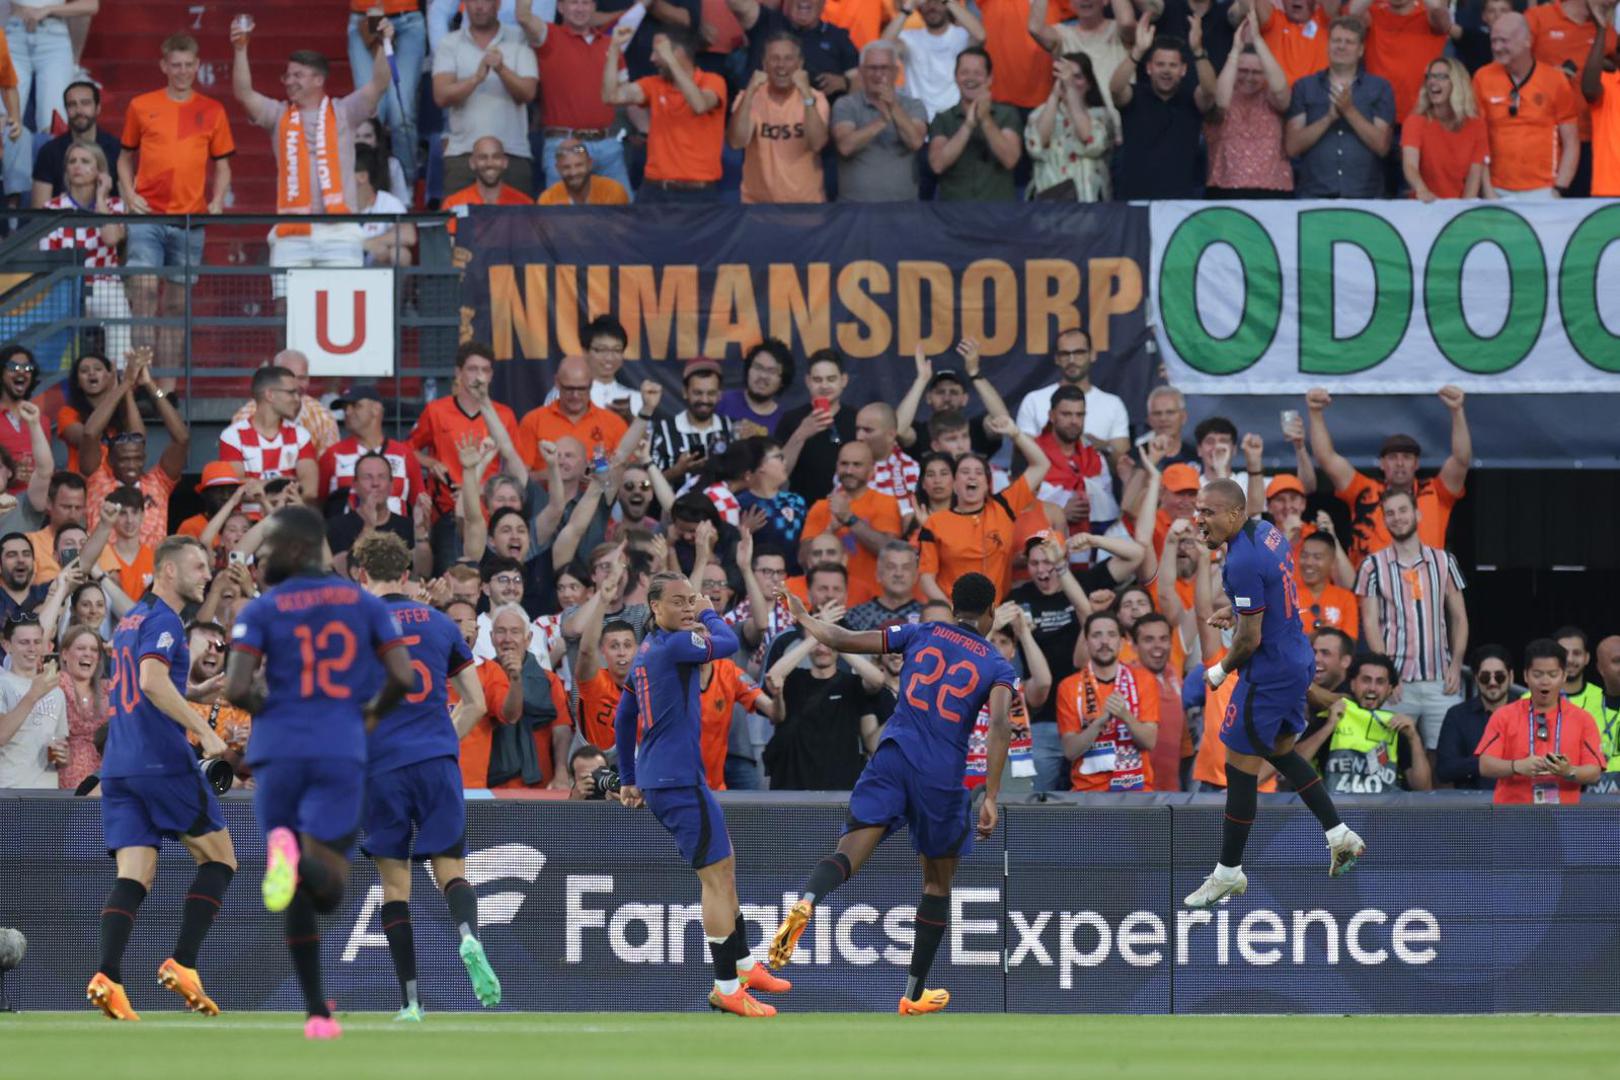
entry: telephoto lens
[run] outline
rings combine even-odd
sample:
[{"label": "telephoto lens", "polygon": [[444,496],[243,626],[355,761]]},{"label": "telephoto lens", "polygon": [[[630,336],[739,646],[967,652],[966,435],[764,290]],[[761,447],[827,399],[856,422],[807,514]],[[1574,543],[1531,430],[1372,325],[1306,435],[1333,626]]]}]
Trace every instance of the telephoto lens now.
[{"label": "telephoto lens", "polygon": [[591,776],[596,789],[596,798],[604,798],[608,795],[619,793],[621,785],[619,772],[613,765],[603,765],[593,770]]},{"label": "telephoto lens", "polygon": [[230,790],[234,779],[234,771],[229,762],[222,758],[214,757],[199,760],[199,766],[205,778],[218,795],[224,795]]}]

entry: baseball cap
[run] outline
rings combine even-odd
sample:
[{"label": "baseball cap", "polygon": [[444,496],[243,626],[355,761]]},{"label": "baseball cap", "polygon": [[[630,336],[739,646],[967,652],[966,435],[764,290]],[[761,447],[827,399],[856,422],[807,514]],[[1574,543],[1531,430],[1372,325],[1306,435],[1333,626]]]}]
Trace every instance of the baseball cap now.
[{"label": "baseball cap", "polygon": [[332,402],[330,407],[334,410],[340,410],[358,401],[373,401],[380,405],[387,405],[379,388],[370,384],[363,384],[353,387],[348,391],[337,396]]},{"label": "baseball cap", "polygon": [[1167,491],[1198,491],[1200,487],[1200,478],[1198,472],[1186,463],[1177,463],[1164,468],[1162,475],[1162,488]]},{"label": "baseball cap", "polygon": [[1302,483],[1298,477],[1290,474],[1280,474],[1273,478],[1268,484],[1264,495],[1268,500],[1284,492],[1294,492],[1303,496],[1307,494],[1304,489]]},{"label": "baseball cap", "polygon": [[943,382],[953,382],[965,391],[967,387],[967,383],[961,374],[952,370],[939,370],[931,377],[926,387],[926,392],[930,392]]},{"label": "baseball cap", "polygon": [[209,488],[223,486],[239,486],[244,482],[238,477],[232,465],[222,461],[215,461],[205,465],[201,475],[201,479],[196,488],[199,493]]},{"label": "baseball cap", "polygon": [[1389,436],[1385,439],[1379,452],[1380,457],[1392,453],[1409,453],[1421,456],[1421,447],[1415,438],[1406,434],[1397,433]]},{"label": "baseball cap", "polygon": [[722,372],[718,361],[700,356],[689,359],[683,364],[682,375],[683,383],[695,375],[702,373],[712,373],[718,375]]},{"label": "baseball cap", "polygon": [[1066,538],[1061,536],[1055,531],[1051,529],[1046,529],[1034,533],[1026,539],[1023,550],[1026,556],[1042,543],[1049,540],[1055,543],[1060,547],[1066,546]]}]

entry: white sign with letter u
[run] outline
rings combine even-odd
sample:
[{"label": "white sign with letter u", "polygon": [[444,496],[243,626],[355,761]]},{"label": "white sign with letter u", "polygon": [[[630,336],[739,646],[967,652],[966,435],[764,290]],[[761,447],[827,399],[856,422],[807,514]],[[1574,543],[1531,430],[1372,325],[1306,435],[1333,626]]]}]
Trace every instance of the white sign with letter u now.
[{"label": "white sign with letter u", "polygon": [[300,268],[287,270],[287,346],[308,356],[311,376],[393,376],[395,355],[394,270],[387,268],[354,269]]}]

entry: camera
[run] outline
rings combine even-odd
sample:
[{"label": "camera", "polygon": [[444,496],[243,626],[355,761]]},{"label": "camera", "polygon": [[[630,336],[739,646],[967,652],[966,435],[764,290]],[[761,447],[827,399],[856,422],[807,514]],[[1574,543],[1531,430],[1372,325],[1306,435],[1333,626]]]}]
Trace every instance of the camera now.
[{"label": "camera", "polygon": [[206,781],[210,784],[217,795],[223,795],[230,791],[234,780],[234,770],[228,761],[221,757],[200,758],[199,767]]},{"label": "camera", "polygon": [[620,774],[616,767],[609,765],[602,765],[591,771],[591,777],[597,793],[591,797],[605,799],[607,795],[619,793],[621,786]]}]

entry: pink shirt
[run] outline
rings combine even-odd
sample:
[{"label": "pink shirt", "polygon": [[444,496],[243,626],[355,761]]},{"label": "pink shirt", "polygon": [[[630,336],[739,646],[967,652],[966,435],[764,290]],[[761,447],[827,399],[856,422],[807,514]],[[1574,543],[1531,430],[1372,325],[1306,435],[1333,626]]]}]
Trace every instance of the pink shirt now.
[{"label": "pink shirt", "polygon": [[1208,185],[1217,188],[1292,191],[1293,173],[1283,152],[1284,117],[1272,108],[1267,95],[1263,92],[1251,95],[1235,94],[1220,123],[1205,125],[1209,151]]}]

